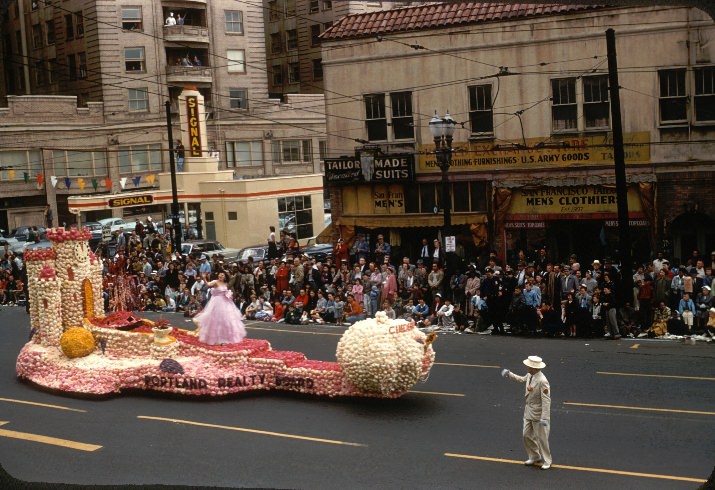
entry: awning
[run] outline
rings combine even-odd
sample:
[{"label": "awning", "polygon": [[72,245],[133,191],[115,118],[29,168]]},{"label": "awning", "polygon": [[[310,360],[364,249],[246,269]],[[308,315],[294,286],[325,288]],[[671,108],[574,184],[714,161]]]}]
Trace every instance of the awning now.
[{"label": "awning", "polygon": [[[594,186],[598,185],[607,186],[612,186],[616,184],[615,174],[609,174],[607,175],[563,176],[559,177],[550,176],[546,177],[531,177],[527,179],[510,178],[500,179],[495,179],[493,183],[493,187],[510,188],[533,187],[569,187]],[[647,182],[656,182],[656,178],[655,173],[629,173],[625,175],[627,183],[632,184]]]},{"label": "awning", "polygon": [[[444,225],[444,218],[442,213],[432,215],[413,215],[409,214],[397,215],[344,215],[335,220],[335,224],[339,226],[355,226],[369,229],[384,228],[402,228],[425,227],[440,227]],[[451,219],[452,225],[486,224],[488,220],[486,213],[469,213],[463,214],[452,214]]]}]

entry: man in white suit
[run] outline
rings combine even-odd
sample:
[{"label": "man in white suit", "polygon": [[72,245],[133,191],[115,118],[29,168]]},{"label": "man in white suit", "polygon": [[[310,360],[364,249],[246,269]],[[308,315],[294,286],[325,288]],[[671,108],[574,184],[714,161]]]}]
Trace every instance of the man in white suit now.
[{"label": "man in white suit", "polygon": [[528,375],[520,376],[512,373],[507,369],[502,370],[502,376],[513,381],[526,385],[525,394],[525,403],[523,425],[523,440],[528,456],[524,464],[528,466],[542,463],[541,470],[547,470],[551,467],[552,459],[548,441],[550,429],[550,415],[551,395],[549,382],[541,371],[546,365],[539,356],[530,356],[522,362],[528,367]]}]

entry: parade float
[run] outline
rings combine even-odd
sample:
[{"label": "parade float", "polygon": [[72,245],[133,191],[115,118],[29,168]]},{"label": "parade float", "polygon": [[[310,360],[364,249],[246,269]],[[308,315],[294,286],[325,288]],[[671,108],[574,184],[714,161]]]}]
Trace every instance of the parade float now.
[{"label": "parade float", "polygon": [[435,357],[431,344],[434,338],[419,331],[411,321],[389,319],[382,313],[352,325],[342,336],[337,347],[337,362],[310,360],[301,352],[273,350],[267,340],[247,338],[237,344],[209,345],[200,342],[196,332],[177,328],[164,321],[152,322],[131,312],[115,312],[105,316],[102,283],[102,263],[88,248],[89,232],[85,230],[54,228],[46,232],[53,246],[48,249],[28,250],[25,255],[28,277],[31,326],[29,341],[21,350],[16,363],[17,376],[37,386],[70,394],[106,395],[139,390],[154,391],[190,396],[221,396],[253,390],[282,390],[324,396],[398,397],[418,382],[427,378]]}]

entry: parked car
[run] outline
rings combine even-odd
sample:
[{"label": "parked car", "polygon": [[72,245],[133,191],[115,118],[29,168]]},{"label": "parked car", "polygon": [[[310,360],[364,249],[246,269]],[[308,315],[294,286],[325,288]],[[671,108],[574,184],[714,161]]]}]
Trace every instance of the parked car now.
[{"label": "parked car", "polygon": [[[12,230],[9,236],[21,242],[27,241],[29,230],[32,225],[28,226],[21,226]],[[46,230],[44,226],[36,226],[39,237],[41,240],[45,238],[46,234]]]},{"label": "parked car", "polygon": [[97,221],[103,226],[109,224],[111,228],[112,233],[118,232],[120,228],[124,228],[125,232],[130,232],[135,230],[136,226],[136,221],[126,221],[121,218],[105,218]]},{"label": "parked car", "polygon": [[315,244],[307,246],[301,249],[301,253],[310,257],[316,259],[316,261],[325,262],[327,258],[333,257],[333,245],[329,243],[323,244]]},{"label": "parked car", "polygon": [[91,236],[89,241],[90,249],[94,250],[102,241],[103,227],[102,223],[96,222],[86,222],[82,224],[82,228],[90,230]]},{"label": "parked car", "polygon": [[23,251],[29,250],[33,250],[43,248],[51,248],[52,244],[49,240],[43,239],[38,242],[24,242]]},{"label": "parked car", "polygon": [[209,240],[200,241],[194,240],[182,242],[181,248],[182,254],[196,258],[205,255],[210,258],[219,254],[223,256],[225,261],[230,262],[236,261],[240,251],[239,249],[229,248],[224,247],[220,242]]},{"label": "parked car", "polygon": [[253,257],[254,263],[258,263],[260,261],[264,261],[264,262],[268,260],[268,245],[255,245],[257,246],[252,246],[241,249],[238,255],[237,260],[239,263],[244,264],[248,262],[249,257]]},{"label": "parked car", "polygon": [[3,258],[5,255],[5,245],[7,245],[9,251],[15,254],[22,254],[23,250],[23,246],[25,242],[22,242],[14,238],[9,237],[4,235],[3,230],[0,230],[0,258]]}]

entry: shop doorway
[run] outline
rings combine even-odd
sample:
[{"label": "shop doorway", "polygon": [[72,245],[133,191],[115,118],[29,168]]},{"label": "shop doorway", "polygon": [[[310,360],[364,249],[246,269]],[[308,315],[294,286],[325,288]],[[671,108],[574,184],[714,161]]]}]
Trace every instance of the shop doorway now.
[{"label": "shop doorway", "polygon": [[614,253],[609,250],[604,221],[600,220],[557,220],[547,222],[547,253],[550,259],[554,261],[567,263],[571,254],[576,254],[578,262],[584,267],[588,268],[594,259],[602,259]]}]

